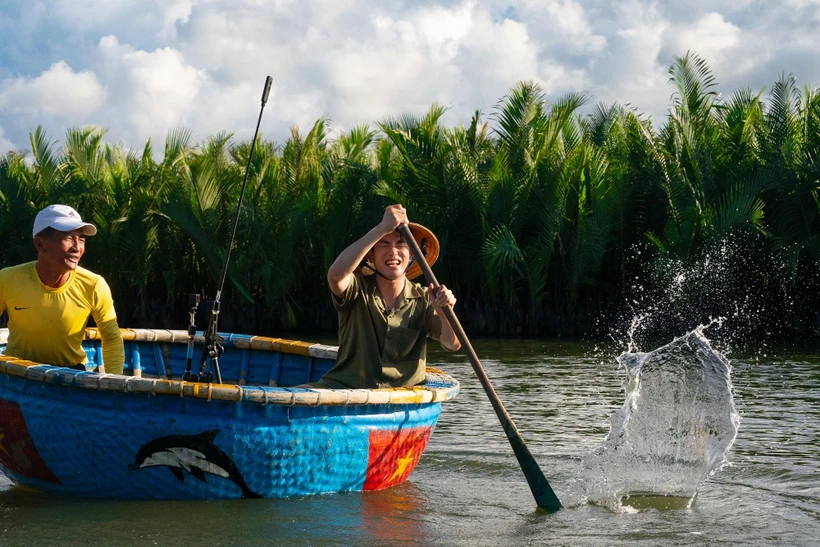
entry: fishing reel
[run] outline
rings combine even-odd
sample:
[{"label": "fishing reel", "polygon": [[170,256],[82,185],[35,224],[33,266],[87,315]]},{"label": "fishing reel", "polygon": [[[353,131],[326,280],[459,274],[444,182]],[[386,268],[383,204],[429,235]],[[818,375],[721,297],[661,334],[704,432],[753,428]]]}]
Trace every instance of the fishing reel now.
[{"label": "fishing reel", "polygon": [[[189,299],[189,312],[188,339],[186,361],[186,368],[182,378],[184,381],[210,383],[214,380],[214,371],[217,383],[222,383],[218,362],[224,351],[224,347],[220,344],[222,340],[217,331],[217,320],[220,307],[218,299],[212,302],[211,316],[208,327],[204,334],[204,346],[200,361],[199,373],[192,372],[193,352],[196,334],[196,316],[200,302],[200,294],[190,294]],[[210,362],[213,366],[213,370],[208,370]]]},{"label": "fishing reel", "polygon": [[[215,376],[216,383],[222,384],[221,374],[219,367],[219,359],[224,352],[224,348],[221,344],[222,339],[217,331],[218,317],[220,309],[220,302],[217,297],[212,303],[210,320],[205,335],[205,344],[200,361],[200,367],[197,381],[207,383],[211,383]],[[213,366],[213,370],[208,370],[209,364]]]}]

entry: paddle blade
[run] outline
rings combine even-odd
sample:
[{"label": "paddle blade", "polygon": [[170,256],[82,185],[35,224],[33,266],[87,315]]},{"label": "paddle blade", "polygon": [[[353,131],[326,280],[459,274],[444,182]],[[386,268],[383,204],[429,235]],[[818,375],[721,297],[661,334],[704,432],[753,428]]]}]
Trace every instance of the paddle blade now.
[{"label": "paddle blade", "polygon": [[516,435],[512,437],[508,435],[508,438],[521,468],[524,474],[538,507],[550,513],[560,510],[562,506],[557,496],[520,435]]}]

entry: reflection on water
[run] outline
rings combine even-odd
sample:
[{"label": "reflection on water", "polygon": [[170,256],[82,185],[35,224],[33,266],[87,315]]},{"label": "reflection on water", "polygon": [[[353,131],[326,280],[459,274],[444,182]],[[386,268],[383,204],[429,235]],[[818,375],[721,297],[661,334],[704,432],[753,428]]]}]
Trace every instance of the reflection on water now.
[{"label": "reflection on water", "polygon": [[623,374],[613,356],[593,355],[591,347],[563,341],[515,340],[473,340],[474,346],[501,398],[566,509],[552,515],[537,512],[529,488],[489,402],[464,356],[432,350],[431,362],[460,378],[462,389],[457,399],[445,404],[438,427],[409,482],[385,491],[314,496],[281,500],[244,500],[209,502],[137,502],[67,499],[13,488],[0,480],[0,546],[57,545],[263,545],[630,545],[736,544],[741,545],[813,545],[820,536],[820,441],[820,358],[817,353],[782,353],[764,360],[731,355],[735,404],[743,422],[728,457],[731,464],[704,482],[691,509],[664,511],[644,507],[631,515],[588,504],[576,484],[584,457],[601,444],[609,430],[609,416],[624,404]]},{"label": "reflection on water", "polygon": [[695,496],[691,497],[687,496],[640,494],[631,494],[618,499],[617,508],[624,510],[632,510],[643,511],[647,510],[670,511],[689,509],[695,500]]},{"label": "reflection on water", "polygon": [[405,482],[401,487],[388,489],[377,492],[366,492],[359,496],[361,521],[359,532],[367,545],[385,545],[394,542],[416,542],[422,544],[428,543],[428,535],[423,516],[428,510],[424,494],[415,484]]}]

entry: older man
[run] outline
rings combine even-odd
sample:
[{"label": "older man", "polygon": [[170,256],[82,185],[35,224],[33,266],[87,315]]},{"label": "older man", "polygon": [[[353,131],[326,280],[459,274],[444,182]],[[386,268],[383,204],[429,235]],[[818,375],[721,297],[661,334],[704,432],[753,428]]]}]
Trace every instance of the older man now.
[{"label": "older man", "polygon": [[33,238],[38,260],[0,270],[0,314],[7,310],[9,317],[9,337],[5,354],[37,362],[83,369],[87,358],[81,345],[89,315],[93,318],[102,336],[104,370],[110,373],[122,374],[124,363],[123,341],[118,326],[110,288],[102,277],[78,265],[85,251],[86,237],[95,235],[97,231],[94,225],[82,221],[77,211],[67,205],[50,205],[39,212],[34,221]]},{"label": "older man", "polygon": [[397,229],[400,224],[407,223],[417,242],[428,251],[425,260],[431,265],[438,255],[438,242],[432,232],[420,225],[408,222],[406,210],[400,205],[392,205],[386,208],[382,221],[366,234],[343,251],[329,268],[327,278],[339,316],[339,348],[336,366],[313,386],[331,388],[365,388],[413,386],[424,381],[427,338],[438,339],[443,347],[450,350],[460,349],[460,343],[440,309],[453,306],[456,300],[451,291],[443,285],[435,292],[432,285],[426,288],[409,280],[421,274],[419,264],[413,264],[410,248]]}]

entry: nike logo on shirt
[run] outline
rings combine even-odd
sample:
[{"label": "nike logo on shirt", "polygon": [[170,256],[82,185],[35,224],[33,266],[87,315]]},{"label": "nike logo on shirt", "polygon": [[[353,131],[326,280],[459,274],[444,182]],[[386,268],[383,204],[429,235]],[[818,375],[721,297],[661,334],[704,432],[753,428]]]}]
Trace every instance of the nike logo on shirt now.
[{"label": "nike logo on shirt", "polygon": [[29,309],[29,307],[19,307],[15,305],[14,308],[17,312],[18,311]]}]

